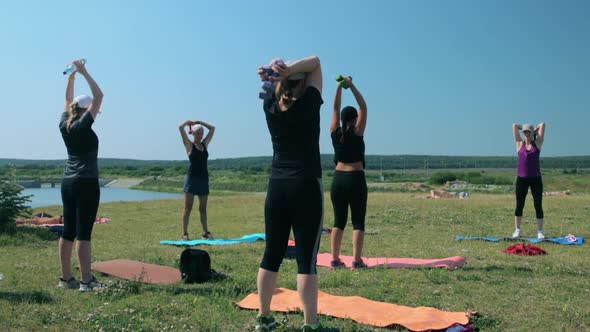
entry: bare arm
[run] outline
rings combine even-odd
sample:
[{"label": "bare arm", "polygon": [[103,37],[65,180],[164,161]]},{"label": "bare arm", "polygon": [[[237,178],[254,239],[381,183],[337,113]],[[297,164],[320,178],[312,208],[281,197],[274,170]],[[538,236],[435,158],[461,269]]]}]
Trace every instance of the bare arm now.
[{"label": "bare arm", "polygon": [[203,140],[202,142],[205,146],[207,148],[213,136],[215,131],[215,127],[214,126],[209,124],[202,121],[196,121],[193,123],[198,124],[199,124],[207,128],[208,130],[208,132],[206,136]]},{"label": "bare arm", "polygon": [[101,90],[97,84],[91,76],[86,70],[85,65],[82,61],[77,60],[78,61],[73,61],[77,68],[77,71],[85,78],[91,90],[93,97],[92,103],[88,111],[92,116],[95,120],[98,113],[99,113],[100,107],[102,103],[103,98],[103,94]]},{"label": "bare arm", "polygon": [[546,125],[545,122],[541,122],[534,130],[537,135],[536,144],[539,149],[540,149],[544,142],[544,138]]},{"label": "bare arm", "polygon": [[356,135],[363,136],[366,127],[367,117],[367,106],[365,101],[363,97],[354,84],[350,77],[346,77],[345,80],[348,85],[349,85],[352,92],[357,102],[359,107],[357,120],[355,126],[356,131]]},{"label": "bare arm", "polygon": [[188,137],[184,128],[187,126],[191,126],[193,125],[193,121],[188,120],[184,122],[183,122],[179,125],[179,129],[181,136],[187,155],[191,153],[192,148],[192,144]]},{"label": "bare arm", "polygon": [[306,87],[312,86],[316,88],[321,94],[323,85],[321,66],[320,60],[318,56],[313,55],[296,61],[292,63],[285,69],[278,66],[273,66],[273,70],[278,73],[279,73],[279,77],[276,79],[282,80],[293,74],[300,73],[307,73],[306,82],[305,81]]},{"label": "bare arm", "polygon": [[73,95],[75,76],[75,72],[68,77],[68,81],[66,89],[65,99],[64,108],[64,112],[68,112],[72,103],[74,98]]},{"label": "bare arm", "polygon": [[520,149],[522,141],[522,139],[519,131],[523,127],[520,125],[515,123],[514,122],[512,126],[513,130],[513,133],[514,139],[516,146],[517,151]]},{"label": "bare arm", "polygon": [[333,133],[339,126],[340,120],[341,98],[342,90],[342,86],[338,83],[333,105],[333,112],[331,121],[330,126],[330,133]]}]

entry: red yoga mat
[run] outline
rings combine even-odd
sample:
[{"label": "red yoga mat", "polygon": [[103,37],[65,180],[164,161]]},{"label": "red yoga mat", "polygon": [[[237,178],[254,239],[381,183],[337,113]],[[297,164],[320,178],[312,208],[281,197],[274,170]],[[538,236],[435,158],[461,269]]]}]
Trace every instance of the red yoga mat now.
[{"label": "red yoga mat", "polygon": [[[419,307],[415,308],[370,300],[359,296],[336,296],[318,291],[318,311],[322,314],[340,318],[351,319],[359,323],[380,327],[387,327],[400,324],[410,330],[417,331],[438,330],[445,329],[455,324],[467,325],[469,320],[468,314],[464,312],[448,312],[428,307]],[[299,297],[296,291],[278,287],[275,291],[271,304],[271,310],[283,312],[302,310]],[[258,293],[253,292],[236,304],[240,307],[246,309],[259,309]]]}]

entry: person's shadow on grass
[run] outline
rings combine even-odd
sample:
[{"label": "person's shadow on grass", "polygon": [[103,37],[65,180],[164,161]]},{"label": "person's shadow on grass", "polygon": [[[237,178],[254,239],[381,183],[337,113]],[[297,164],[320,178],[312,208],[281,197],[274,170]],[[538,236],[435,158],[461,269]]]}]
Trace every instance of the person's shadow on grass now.
[{"label": "person's shadow on grass", "polygon": [[28,303],[45,304],[54,302],[53,298],[45,292],[40,291],[18,292],[10,292],[0,291],[0,300],[5,300],[10,302],[19,303]]}]

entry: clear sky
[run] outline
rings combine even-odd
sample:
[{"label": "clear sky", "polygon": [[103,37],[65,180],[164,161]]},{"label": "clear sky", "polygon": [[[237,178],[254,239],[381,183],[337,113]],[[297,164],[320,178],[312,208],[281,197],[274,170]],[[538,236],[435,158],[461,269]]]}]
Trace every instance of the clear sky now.
[{"label": "clear sky", "polygon": [[[200,119],[218,127],[209,149],[211,158],[272,155],[272,149],[258,94],[261,85],[255,72],[258,66],[277,56],[291,60],[313,54],[320,56],[324,75],[321,153],[333,153],[328,132],[336,74],[350,74],[368,103],[368,124],[365,138],[367,154],[406,154],[514,156],[511,128],[513,122],[547,123],[544,156],[590,155],[587,133],[590,117],[590,0],[552,1],[523,0],[519,1],[255,1],[32,1],[0,1],[0,158],[58,159],[67,157],[58,129],[66,81],[60,72],[72,58],[87,57],[87,68],[105,93],[103,105],[94,127],[100,139],[99,157],[177,160],[186,158],[177,127],[182,120]],[[90,93],[82,78],[77,78],[75,94]],[[356,105],[349,91],[345,90],[343,105]]]}]

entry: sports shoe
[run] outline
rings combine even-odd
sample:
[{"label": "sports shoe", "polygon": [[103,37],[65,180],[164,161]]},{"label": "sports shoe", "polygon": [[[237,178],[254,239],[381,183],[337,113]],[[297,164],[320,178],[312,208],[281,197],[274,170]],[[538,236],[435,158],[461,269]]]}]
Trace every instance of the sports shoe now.
[{"label": "sports shoe", "polygon": [[302,328],[302,332],[339,332],[340,330],[336,328],[328,327],[324,325],[320,322],[319,322],[315,324],[304,324]]},{"label": "sports shoe", "polygon": [[79,291],[82,292],[90,291],[97,287],[101,286],[100,282],[93,276],[92,276],[91,280],[88,282],[87,283],[80,281]]},{"label": "sports shoe", "polygon": [[203,232],[202,234],[202,238],[205,239],[213,239],[213,236],[211,232]]},{"label": "sports shoe", "polygon": [[182,237],[182,241],[189,241],[190,239],[188,233],[184,233]]},{"label": "sports shoe", "polygon": [[368,268],[368,267],[364,262],[362,259],[358,261],[353,261],[353,269],[355,269]]},{"label": "sports shoe", "polygon": [[346,267],[345,263],[339,259],[337,260],[331,260],[330,264],[330,268],[333,269],[345,268]]},{"label": "sports shoe", "polygon": [[79,287],[79,284],[77,280],[73,276],[66,280],[65,280],[60,277],[58,283],[58,287],[62,288],[71,289],[75,289]]},{"label": "sports shoe", "polygon": [[277,325],[277,323],[272,315],[263,316],[259,314],[256,318],[256,322],[255,329],[257,331],[269,331],[274,329]]},{"label": "sports shoe", "polygon": [[541,240],[545,239],[545,236],[543,231],[541,230],[539,230],[537,234],[537,238]]},{"label": "sports shoe", "polygon": [[517,229],[513,232],[512,237],[512,238],[516,238],[520,237],[520,229]]}]

